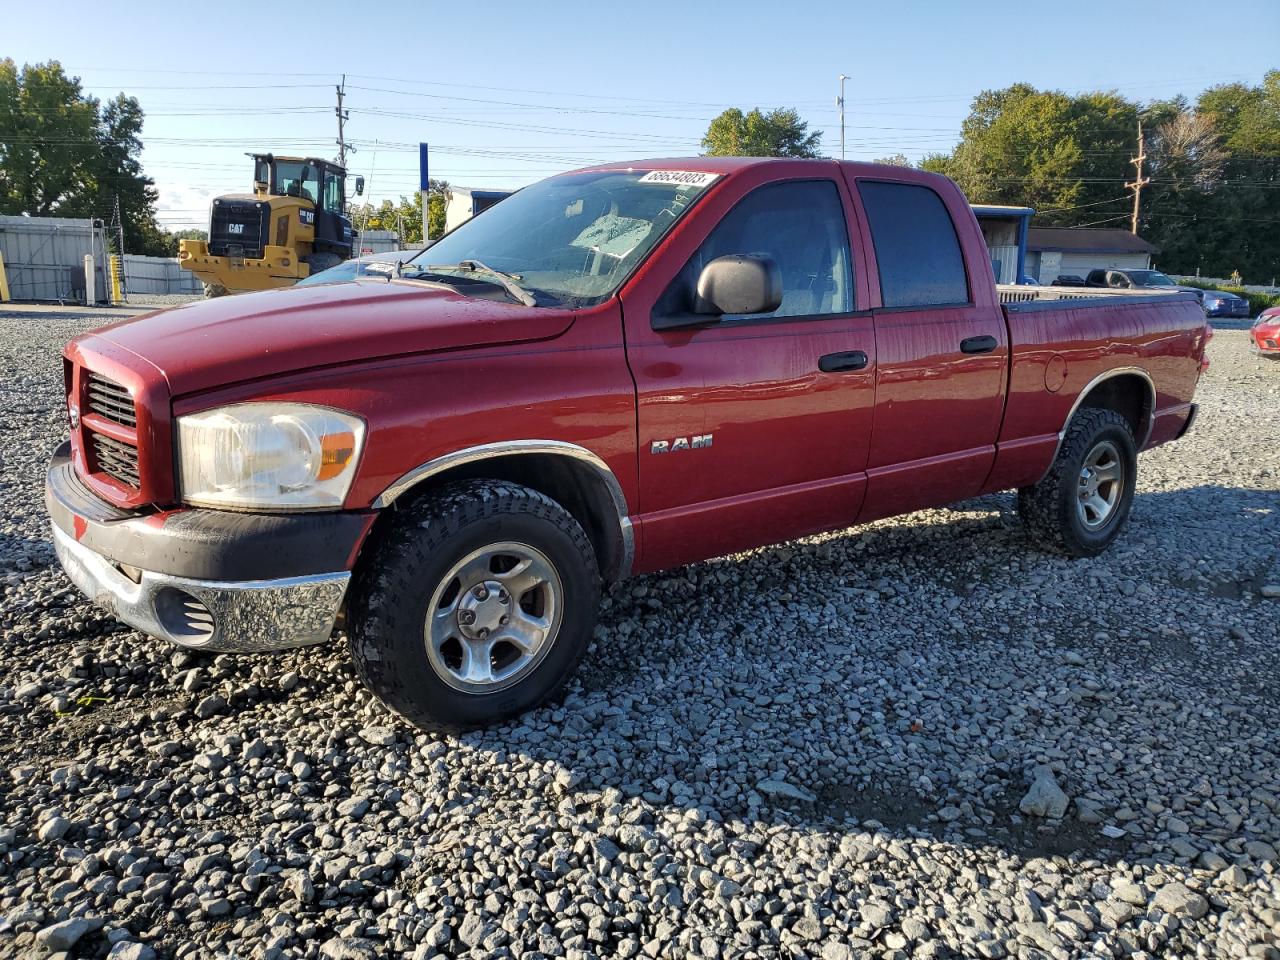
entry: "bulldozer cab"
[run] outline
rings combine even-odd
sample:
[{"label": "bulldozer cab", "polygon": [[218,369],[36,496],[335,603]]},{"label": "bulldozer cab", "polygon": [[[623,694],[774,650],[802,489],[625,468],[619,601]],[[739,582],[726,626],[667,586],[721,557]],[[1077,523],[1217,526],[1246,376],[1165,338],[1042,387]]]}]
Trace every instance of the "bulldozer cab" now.
[{"label": "bulldozer cab", "polygon": [[[285,287],[352,257],[352,223],[346,213],[346,171],[341,165],[317,158],[277,157],[270,154],[250,154],[254,162],[253,194],[228,194],[212,200],[208,241],[182,240],[179,246],[179,265],[200,277],[207,296],[220,296],[224,293]],[[363,176],[355,179],[355,194],[363,193]]]},{"label": "bulldozer cab", "polygon": [[[352,251],[352,223],[346,215],[346,170],[337,164],[316,158],[276,157],[270,154],[254,154],[254,194],[269,197],[287,196],[309,201],[313,206],[309,218],[304,210],[303,216],[314,221],[315,233],[313,244],[315,253],[336,255],[342,259],[350,258]],[[363,178],[357,178],[357,192],[361,192]]]}]

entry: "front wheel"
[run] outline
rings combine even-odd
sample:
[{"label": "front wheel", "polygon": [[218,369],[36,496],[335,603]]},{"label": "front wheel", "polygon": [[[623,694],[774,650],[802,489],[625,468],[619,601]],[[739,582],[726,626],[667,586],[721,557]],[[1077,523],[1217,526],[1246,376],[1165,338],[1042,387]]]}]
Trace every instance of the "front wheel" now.
[{"label": "front wheel", "polygon": [[1082,408],[1071,421],[1049,473],[1034,486],[1018,490],[1018,511],[1029,533],[1043,546],[1078,557],[1094,556],[1105,550],[1121,531],[1129,514],[1136,485],[1137,458],[1136,446],[1130,426],[1123,416],[1110,409]]},{"label": "front wheel", "polygon": [[351,650],[359,676],[384,702],[415,725],[425,728],[461,728],[485,725],[532,708],[555,693],[565,681],[590,641],[597,613],[599,578],[592,546],[578,522],[555,501],[531,489],[506,482],[479,480],[452,484],[402,510],[362,560],[353,588],[350,615]]}]

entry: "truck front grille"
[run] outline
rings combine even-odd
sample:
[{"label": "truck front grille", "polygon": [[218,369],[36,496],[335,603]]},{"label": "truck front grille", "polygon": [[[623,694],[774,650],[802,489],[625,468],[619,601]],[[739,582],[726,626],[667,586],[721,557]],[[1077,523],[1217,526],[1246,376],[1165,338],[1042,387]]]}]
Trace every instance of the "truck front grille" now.
[{"label": "truck front grille", "polygon": [[140,484],[137,448],[97,433],[89,433],[94,461],[99,471],[132,488],[138,488]]},{"label": "truck front grille", "polygon": [[213,203],[210,227],[209,250],[212,255],[260,259],[268,230],[269,206],[263,201],[218,199]]},{"label": "truck front grille", "polygon": [[87,404],[89,410],[115,423],[135,429],[137,425],[136,412],[133,399],[126,388],[96,373],[87,372]]}]

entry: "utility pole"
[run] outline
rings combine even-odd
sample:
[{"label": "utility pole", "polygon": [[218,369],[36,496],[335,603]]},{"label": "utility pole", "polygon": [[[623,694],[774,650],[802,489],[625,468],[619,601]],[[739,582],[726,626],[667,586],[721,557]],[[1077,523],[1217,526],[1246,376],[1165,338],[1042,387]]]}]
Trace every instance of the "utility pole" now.
[{"label": "utility pole", "polygon": [[1141,120],[1138,122],[1138,149],[1137,156],[1130,161],[1136,166],[1135,181],[1125,184],[1126,189],[1132,189],[1134,196],[1131,231],[1134,235],[1138,235],[1138,228],[1140,212],[1140,200],[1142,188],[1150,182],[1150,177],[1143,177],[1143,165],[1146,158],[1144,137]]},{"label": "utility pole", "polygon": [[841,160],[845,160],[845,82],[848,78],[845,74],[839,75],[840,89],[840,93],[836,102],[839,110],[840,128]]},{"label": "utility pole", "polygon": [[338,124],[338,137],[336,142],[338,147],[338,164],[345,169],[347,148],[344,136],[344,122],[349,117],[343,106],[345,91],[345,73],[340,85],[336,85],[337,105],[335,110]]}]

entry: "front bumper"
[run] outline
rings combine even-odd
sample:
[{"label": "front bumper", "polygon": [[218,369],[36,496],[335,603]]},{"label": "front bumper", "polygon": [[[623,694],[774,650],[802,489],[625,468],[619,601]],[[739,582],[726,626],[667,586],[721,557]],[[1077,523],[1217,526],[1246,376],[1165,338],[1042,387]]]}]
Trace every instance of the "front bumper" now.
[{"label": "front bumper", "polygon": [[225,652],[250,652],[285,649],[322,642],[331,635],[352,574],[348,572],[266,581],[200,581],[139,570],[137,583],[128,577],[114,563],[78,543],[54,525],[53,536],[56,553],[67,576],[89,598],[132,628],[186,647]]},{"label": "front bumper", "polygon": [[63,445],[55,454],[46,476],[46,502],[52,523],[54,548],[67,575],[86,596],[135,629],[183,646],[213,651],[246,652],[284,649],[322,642],[331,635],[351,578],[350,565],[375,515],[355,512],[277,516],[193,510],[143,514],[119,510],[98,499],[79,482]]},{"label": "front bumper", "polygon": [[192,272],[203,282],[221,285],[232,291],[257,290],[290,286],[311,273],[309,265],[299,260],[291,248],[272,245],[264,246],[261,258],[217,256],[209,253],[207,241],[181,240],[178,265]]}]

